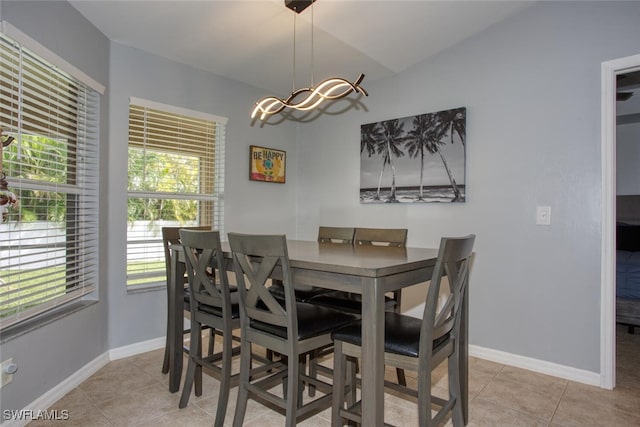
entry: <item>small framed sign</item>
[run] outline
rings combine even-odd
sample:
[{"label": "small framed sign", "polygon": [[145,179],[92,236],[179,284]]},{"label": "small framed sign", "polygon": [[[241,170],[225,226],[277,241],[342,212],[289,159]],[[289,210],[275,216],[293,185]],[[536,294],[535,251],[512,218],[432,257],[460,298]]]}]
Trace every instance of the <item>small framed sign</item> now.
[{"label": "small framed sign", "polygon": [[250,145],[250,180],[277,183],[285,183],[286,177],[286,152],[281,150],[277,150],[258,146]]}]

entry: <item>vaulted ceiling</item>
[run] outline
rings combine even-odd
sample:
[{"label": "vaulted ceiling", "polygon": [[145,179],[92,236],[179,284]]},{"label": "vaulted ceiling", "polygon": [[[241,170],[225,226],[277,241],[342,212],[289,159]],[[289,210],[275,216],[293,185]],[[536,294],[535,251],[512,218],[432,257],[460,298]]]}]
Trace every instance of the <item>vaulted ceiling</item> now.
[{"label": "vaulted ceiling", "polygon": [[[70,0],[71,4],[111,40],[258,87],[268,92],[283,95],[291,91],[295,77],[296,87],[307,86],[333,75],[354,81],[361,72],[366,75],[364,83],[396,74],[514,14],[531,5],[532,1],[437,1],[319,0],[299,15],[286,8],[283,0],[248,1],[244,0],[172,1],[140,0],[104,1]],[[295,24],[296,62],[293,61],[294,17]]]}]

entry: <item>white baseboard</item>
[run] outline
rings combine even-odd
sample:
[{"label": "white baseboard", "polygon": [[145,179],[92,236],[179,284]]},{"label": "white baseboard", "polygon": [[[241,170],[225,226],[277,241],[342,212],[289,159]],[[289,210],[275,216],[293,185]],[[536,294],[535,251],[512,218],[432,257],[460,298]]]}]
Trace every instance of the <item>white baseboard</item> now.
[{"label": "white baseboard", "polygon": [[[22,411],[32,411],[36,413],[47,409],[111,361],[158,349],[164,347],[165,343],[165,337],[158,338],[136,343],[112,349],[104,353],[85,365],[66,379],[42,395],[30,404],[25,407]],[[32,420],[16,420],[2,421],[2,427],[22,427],[28,424]]]},{"label": "white baseboard", "polygon": [[588,371],[537,359],[496,350],[473,345],[469,345],[469,355],[479,358],[511,366],[529,370],[581,383],[600,387],[601,383],[600,373]]},{"label": "white baseboard", "polygon": [[[600,374],[596,372],[588,371],[537,359],[474,345],[469,345],[469,355],[479,358],[502,364],[520,368],[577,382],[595,386],[602,387]],[[423,313],[424,304],[402,313],[414,317],[421,318]]]},{"label": "white baseboard", "polygon": [[159,349],[165,346],[166,339],[164,336],[140,342],[108,350],[109,360],[116,360],[136,355],[142,353]]}]

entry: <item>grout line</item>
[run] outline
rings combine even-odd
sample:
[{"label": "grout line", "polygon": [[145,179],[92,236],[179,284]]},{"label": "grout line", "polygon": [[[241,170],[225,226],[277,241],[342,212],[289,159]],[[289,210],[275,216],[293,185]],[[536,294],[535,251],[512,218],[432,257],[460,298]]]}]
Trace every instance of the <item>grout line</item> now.
[{"label": "grout line", "polygon": [[565,395],[569,385],[569,381],[567,381],[564,386],[563,392],[558,400],[558,401],[551,417],[548,425],[551,425],[561,403]]},{"label": "grout line", "polygon": [[88,394],[84,392],[85,391],[81,389],[82,382],[77,388],[76,386],[76,390],[78,390],[91,405],[95,411],[101,414],[108,423],[111,426],[115,426],[114,425],[111,419],[101,410],[99,408],[94,401],[90,398]]}]

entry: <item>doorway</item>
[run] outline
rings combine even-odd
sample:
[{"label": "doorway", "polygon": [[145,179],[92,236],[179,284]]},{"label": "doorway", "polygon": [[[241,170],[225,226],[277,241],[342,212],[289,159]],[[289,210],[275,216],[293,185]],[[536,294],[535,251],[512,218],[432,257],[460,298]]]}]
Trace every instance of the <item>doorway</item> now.
[{"label": "doorway", "polygon": [[601,267],[601,313],[600,380],[602,388],[611,389],[615,386],[616,358],[616,323],[615,319],[616,287],[615,249],[616,201],[616,108],[617,76],[623,74],[640,70],[640,55],[635,55],[602,63],[601,101],[602,163],[602,212]]}]

